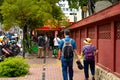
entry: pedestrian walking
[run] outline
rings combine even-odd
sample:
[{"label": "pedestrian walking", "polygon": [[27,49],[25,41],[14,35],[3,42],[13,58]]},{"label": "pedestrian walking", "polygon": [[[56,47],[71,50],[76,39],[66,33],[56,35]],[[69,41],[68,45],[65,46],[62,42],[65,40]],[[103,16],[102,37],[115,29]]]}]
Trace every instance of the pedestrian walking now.
[{"label": "pedestrian walking", "polygon": [[59,42],[60,42],[60,38],[58,36],[57,34],[53,40],[54,44],[53,54],[52,57],[55,57],[57,55]]},{"label": "pedestrian walking", "polygon": [[44,37],[45,39],[45,46],[46,56],[48,59],[49,55],[49,42],[50,40],[47,34],[46,33]]},{"label": "pedestrian walking", "polygon": [[50,41],[49,42],[50,46],[50,50],[53,50],[54,46],[54,41],[53,43],[54,37],[53,33],[51,33],[50,36]]},{"label": "pedestrian walking", "polygon": [[[78,53],[76,49],[76,43],[74,39],[70,38],[69,33],[70,35],[70,32],[67,28],[65,31],[64,29],[64,34],[65,38],[63,38],[60,42],[59,47],[58,45],[59,50],[58,55],[58,59],[61,59],[62,70],[63,80],[69,80],[67,79],[72,80],[73,80],[73,64],[74,52],[77,56],[78,54]],[[79,59],[78,55],[77,58]]]},{"label": "pedestrian walking", "polygon": [[44,57],[44,53],[43,49],[44,49],[45,40],[43,34],[41,34],[38,38],[38,54],[37,58],[39,58],[42,57],[40,58]]},{"label": "pedestrian walking", "polygon": [[90,68],[92,76],[92,80],[96,80],[95,79],[94,75],[95,77],[95,56],[97,52],[98,54],[98,51],[94,45],[92,44],[92,40],[90,38],[86,38],[83,42],[86,44],[82,47],[82,53],[81,53],[84,59],[83,58],[84,70],[85,80],[88,80],[89,76],[89,65],[90,67]]}]

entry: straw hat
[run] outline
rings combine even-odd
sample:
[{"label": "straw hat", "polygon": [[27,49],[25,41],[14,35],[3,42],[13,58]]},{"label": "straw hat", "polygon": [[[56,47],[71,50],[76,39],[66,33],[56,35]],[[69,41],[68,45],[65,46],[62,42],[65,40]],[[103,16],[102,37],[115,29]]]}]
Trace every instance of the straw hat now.
[{"label": "straw hat", "polygon": [[92,40],[90,38],[86,38],[83,42],[86,44],[92,44]]}]

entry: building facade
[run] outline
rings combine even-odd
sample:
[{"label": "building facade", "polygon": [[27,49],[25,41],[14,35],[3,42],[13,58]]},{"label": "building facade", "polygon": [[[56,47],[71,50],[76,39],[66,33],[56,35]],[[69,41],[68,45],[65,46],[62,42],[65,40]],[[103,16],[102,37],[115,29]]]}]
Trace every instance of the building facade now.
[{"label": "building facade", "polygon": [[61,7],[61,9],[69,21],[70,22],[76,22],[82,19],[81,12],[82,12],[81,8],[77,9],[73,9],[75,8],[71,9],[70,10],[69,5],[67,0],[61,0],[56,4]]}]

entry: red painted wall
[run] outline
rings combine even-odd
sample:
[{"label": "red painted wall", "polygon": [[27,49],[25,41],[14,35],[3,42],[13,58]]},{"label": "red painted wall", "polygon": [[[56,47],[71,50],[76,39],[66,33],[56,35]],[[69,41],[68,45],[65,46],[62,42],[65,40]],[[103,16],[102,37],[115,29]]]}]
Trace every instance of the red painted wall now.
[{"label": "red painted wall", "polygon": [[117,73],[117,74],[120,78],[120,3],[118,3],[114,5],[97,13],[86,18],[70,26],[68,29],[69,29],[73,32],[71,34],[74,39],[75,39],[77,43],[78,51],[81,51],[82,46],[84,45],[83,41],[86,37],[90,37],[92,39],[92,43],[98,48],[99,52],[96,58],[96,61],[97,65],[113,73]]},{"label": "red painted wall", "polygon": [[118,73],[120,73],[120,21],[116,21],[118,22],[115,22],[115,28],[116,26],[115,35],[116,38],[115,39],[115,46],[116,44],[115,51],[115,71]]},{"label": "red painted wall", "polygon": [[111,44],[111,41],[109,40],[100,40],[102,39],[98,40],[98,48],[99,52],[98,56],[99,60],[98,58],[98,63],[99,63],[103,66],[110,69],[111,70],[113,70],[113,57],[111,57],[115,54],[112,53],[113,51]]},{"label": "red painted wall", "polygon": [[115,68],[116,70],[115,71],[119,73],[120,73],[120,40],[117,40],[116,43],[116,57],[115,62],[116,60],[115,64]]}]

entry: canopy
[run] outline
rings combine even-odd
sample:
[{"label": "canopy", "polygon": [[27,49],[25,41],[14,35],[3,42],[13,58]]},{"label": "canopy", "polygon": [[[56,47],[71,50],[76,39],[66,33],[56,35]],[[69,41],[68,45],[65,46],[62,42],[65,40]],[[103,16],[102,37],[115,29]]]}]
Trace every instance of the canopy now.
[{"label": "canopy", "polygon": [[49,31],[61,30],[61,28],[51,28],[47,26],[45,26],[35,29],[38,30],[48,31],[51,30]]}]

